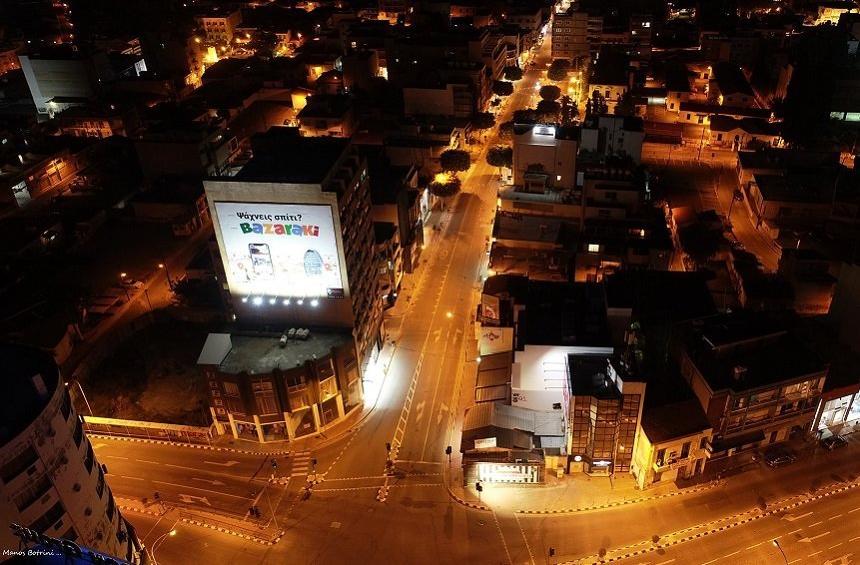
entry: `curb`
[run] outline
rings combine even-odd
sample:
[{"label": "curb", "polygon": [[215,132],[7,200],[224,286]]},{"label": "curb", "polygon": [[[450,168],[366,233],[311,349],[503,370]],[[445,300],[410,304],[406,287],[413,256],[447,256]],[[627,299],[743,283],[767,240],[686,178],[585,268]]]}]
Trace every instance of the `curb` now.
[{"label": "curb", "polygon": [[[706,530],[645,548],[611,557],[591,561],[592,557],[588,557],[590,563],[597,565],[619,561],[642,555],[661,549],[674,546],[714,534],[727,531],[735,527],[788,511],[803,505],[859,487],[860,482],[854,481],[816,495],[808,495],[790,504],[780,506],[741,518],[741,516],[753,513],[756,509],[747,511],[736,516],[734,521],[720,526],[711,527]],[[696,529],[696,526],[673,533],[682,533]],[[581,563],[581,560],[568,561],[564,564]],[[649,542],[640,542],[634,545],[641,545]]]},{"label": "curb", "polygon": [[272,546],[279,542],[285,533],[282,529],[273,540],[268,540],[242,533],[226,528],[209,524],[198,520],[194,520],[187,518],[180,518],[180,521],[186,524],[207,528],[231,535],[266,546]]},{"label": "curb", "polygon": [[292,451],[290,450],[268,451],[262,451],[246,450],[235,448],[177,442],[162,440],[143,438],[135,438],[90,432],[87,432],[87,436],[112,440],[116,440],[143,443],[155,444],[176,447],[181,447],[206,450],[213,451],[238,453],[250,455],[281,456],[289,455]]},{"label": "curb", "polygon": [[167,513],[167,510],[163,513],[159,513],[148,509],[131,506],[117,503],[116,506],[122,511],[129,511],[141,514],[143,514],[155,517],[161,517],[162,515]]},{"label": "curb", "polygon": [[658,495],[620,500],[599,505],[564,509],[544,510],[518,510],[514,512],[517,514],[534,515],[567,514],[615,508],[632,504],[657,500],[683,495],[688,495],[706,491],[724,484],[724,481],[719,481],[703,487],[699,487],[688,490],[681,490]]}]

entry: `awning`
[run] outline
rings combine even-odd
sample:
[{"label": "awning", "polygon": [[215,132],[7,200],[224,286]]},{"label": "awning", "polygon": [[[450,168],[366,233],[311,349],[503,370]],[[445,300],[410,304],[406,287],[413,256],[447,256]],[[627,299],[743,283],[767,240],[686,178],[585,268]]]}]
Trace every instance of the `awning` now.
[{"label": "awning", "polygon": [[763,431],[760,430],[726,438],[720,438],[714,441],[712,445],[712,452],[715,453],[726,451],[732,448],[737,448],[747,444],[759,442],[764,440],[765,436]]}]

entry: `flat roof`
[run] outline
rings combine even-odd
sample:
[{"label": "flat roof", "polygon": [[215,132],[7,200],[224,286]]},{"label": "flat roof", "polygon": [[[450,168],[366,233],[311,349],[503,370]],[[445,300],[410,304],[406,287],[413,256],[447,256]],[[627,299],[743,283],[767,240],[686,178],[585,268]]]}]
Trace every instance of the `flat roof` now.
[{"label": "flat roof", "polygon": [[247,181],[262,181],[304,184],[319,184],[325,179],[347,149],[350,143],[350,139],[330,137],[300,137],[284,130],[294,130],[294,128],[273,127],[266,132],[260,141],[266,148],[256,153],[233,179]]},{"label": "flat roof", "polygon": [[693,397],[682,401],[644,409],[641,423],[643,430],[651,443],[656,444],[702,432],[711,428],[698,400]]},{"label": "flat roof", "polygon": [[279,342],[281,336],[267,336],[231,335],[232,347],[219,366],[220,371],[233,374],[243,372],[251,374],[265,374],[277,369],[287,370],[303,364],[304,362],[330,354],[332,349],[352,342],[353,338],[349,332],[316,331],[312,329],[307,340],[290,340],[286,346],[281,348]]},{"label": "flat roof", "polygon": [[827,371],[828,365],[820,356],[797,337],[788,331],[784,322],[766,315],[743,313],[717,316],[683,326],[685,347],[692,360],[713,391],[728,389],[737,391],[753,389]]},{"label": "flat roof", "polygon": [[525,332],[521,332],[528,345],[611,346],[611,342],[606,319],[606,304],[604,291],[602,285],[594,283],[567,283],[539,281],[529,281],[526,309],[519,319],[524,321]]},{"label": "flat roof", "polygon": [[4,445],[17,436],[39,416],[53,395],[59,383],[59,370],[51,356],[37,349],[13,344],[0,344],[0,362],[3,366],[2,379],[4,394],[7,399],[0,413],[0,446]]}]

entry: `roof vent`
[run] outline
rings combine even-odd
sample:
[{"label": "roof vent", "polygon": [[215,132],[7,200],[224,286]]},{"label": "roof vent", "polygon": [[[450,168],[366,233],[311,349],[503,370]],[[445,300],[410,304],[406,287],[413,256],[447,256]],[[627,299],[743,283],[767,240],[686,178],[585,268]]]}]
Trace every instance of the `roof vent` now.
[{"label": "roof vent", "polygon": [[739,381],[744,379],[747,373],[748,369],[747,367],[740,365],[736,365],[733,369],[733,376],[736,381]]}]

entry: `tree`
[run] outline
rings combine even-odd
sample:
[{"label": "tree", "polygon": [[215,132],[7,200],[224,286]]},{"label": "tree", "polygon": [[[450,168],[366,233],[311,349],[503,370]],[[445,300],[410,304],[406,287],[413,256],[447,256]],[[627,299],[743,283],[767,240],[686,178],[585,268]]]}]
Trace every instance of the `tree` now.
[{"label": "tree", "polygon": [[501,175],[501,167],[511,168],[512,166],[513,151],[511,147],[503,146],[494,146],[488,151],[486,159],[488,164],[500,168],[499,174]]},{"label": "tree", "polygon": [[561,81],[567,78],[568,73],[570,69],[570,61],[563,59],[556,59],[551,64],[547,74],[549,79],[555,81]]},{"label": "tree", "polygon": [[629,116],[636,116],[638,111],[630,91],[626,91],[617,103],[614,110],[614,115]]},{"label": "tree", "polygon": [[449,172],[458,172],[468,170],[471,164],[470,156],[468,152],[461,150],[451,149],[443,152],[440,157],[440,163],[443,170]]},{"label": "tree", "polygon": [[554,85],[545,85],[540,88],[539,93],[540,97],[545,101],[550,101],[550,102],[558,100],[561,96],[561,91],[559,87]]},{"label": "tree", "polygon": [[537,118],[536,111],[532,109],[524,109],[522,110],[517,110],[513,112],[512,120],[514,123],[527,124],[532,124],[537,122]]},{"label": "tree", "polygon": [[495,126],[495,116],[492,114],[487,112],[483,112],[475,115],[471,120],[472,128],[476,130],[483,130],[490,129]]},{"label": "tree", "polygon": [[537,106],[537,114],[539,121],[557,123],[559,120],[561,110],[561,106],[557,102],[545,100],[541,100]]},{"label": "tree", "polygon": [[508,96],[512,94],[514,90],[512,82],[497,80],[493,84],[493,93],[498,96]]},{"label": "tree", "polygon": [[715,255],[724,239],[721,232],[718,230],[710,228],[705,224],[701,222],[696,222],[680,229],[679,234],[680,241],[684,250],[693,260],[698,265],[702,265]]},{"label": "tree", "polygon": [[608,105],[604,96],[599,91],[595,90],[592,94],[592,96],[586,103],[586,119],[590,118],[608,113]]},{"label": "tree", "polygon": [[509,66],[504,68],[504,78],[509,81],[515,81],[520,80],[523,76],[523,71],[519,67],[513,66]]},{"label": "tree", "polygon": [[440,180],[435,180],[429,184],[428,188],[431,194],[441,198],[448,198],[460,192],[461,184],[460,180],[456,177],[451,176],[446,179]]},{"label": "tree", "polygon": [[578,114],[578,109],[569,96],[563,96],[560,100],[561,107],[560,118],[561,125],[566,126],[572,125],[574,119]]},{"label": "tree", "polygon": [[499,139],[509,141],[513,135],[513,131],[514,121],[508,121],[501,124],[498,129],[498,133]]}]

